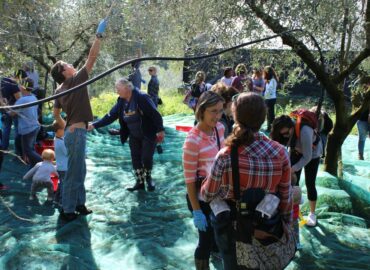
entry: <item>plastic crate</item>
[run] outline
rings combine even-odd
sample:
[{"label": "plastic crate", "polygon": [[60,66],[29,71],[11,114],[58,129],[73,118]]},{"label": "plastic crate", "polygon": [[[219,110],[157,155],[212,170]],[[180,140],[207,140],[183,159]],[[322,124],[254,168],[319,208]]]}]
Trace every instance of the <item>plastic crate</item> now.
[{"label": "plastic crate", "polygon": [[193,126],[177,125],[176,126],[176,130],[184,132],[189,132],[193,127]]},{"label": "plastic crate", "polygon": [[45,139],[41,141],[38,141],[35,145],[35,150],[40,156],[45,149],[50,149],[54,150],[54,140],[52,139]]}]

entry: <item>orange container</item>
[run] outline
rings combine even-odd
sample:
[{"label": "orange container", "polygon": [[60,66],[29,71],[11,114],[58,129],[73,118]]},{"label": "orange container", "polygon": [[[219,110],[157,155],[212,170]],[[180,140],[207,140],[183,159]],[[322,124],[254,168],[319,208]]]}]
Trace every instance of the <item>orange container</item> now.
[{"label": "orange container", "polygon": [[193,126],[177,125],[176,126],[176,130],[184,132],[189,132],[193,127]]},{"label": "orange container", "polygon": [[54,192],[56,192],[58,188],[58,186],[59,180],[57,175],[53,174],[51,174],[51,178],[53,185]]}]

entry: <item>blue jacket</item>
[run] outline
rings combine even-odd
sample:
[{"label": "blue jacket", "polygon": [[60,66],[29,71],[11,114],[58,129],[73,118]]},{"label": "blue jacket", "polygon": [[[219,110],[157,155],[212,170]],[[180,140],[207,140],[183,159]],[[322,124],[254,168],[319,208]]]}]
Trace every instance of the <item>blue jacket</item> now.
[{"label": "blue jacket", "polygon": [[110,124],[119,118],[120,128],[120,135],[122,144],[126,142],[129,136],[134,136],[135,132],[137,132],[137,121],[135,121],[134,125],[127,120],[127,116],[134,113],[140,117],[139,129],[141,129],[143,136],[150,139],[155,140],[157,133],[164,130],[162,117],[155,107],[153,102],[149,96],[137,89],[133,89],[131,98],[129,102],[121,98],[117,98],[117,103],[113,106],[109,113],[107,114],[100,120],[93,122],[93,127],[98,128],[103,127]]}]

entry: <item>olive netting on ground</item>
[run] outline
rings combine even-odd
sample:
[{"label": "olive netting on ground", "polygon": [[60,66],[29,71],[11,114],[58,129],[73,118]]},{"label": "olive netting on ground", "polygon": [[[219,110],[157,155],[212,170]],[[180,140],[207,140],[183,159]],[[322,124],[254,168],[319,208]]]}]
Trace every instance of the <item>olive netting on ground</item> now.
[{"label": "olive netting on ground", "polygon": [[[30,182],[21,179],[28,168],[7,155],[0,176],[0,180],[11,188],[7,191],[0,191],[5,203],[21,217],[31,219],[33,223],[17,219],[0,203],[0,269],[45,269],[49,270],[60,269],[193,269],[193,254],[197,239],[197,234],[185,201],[185,188],[182,170],[182,145],[186,134],[175,130],[177,124],[193,124],[193,116],[174,115],[164,118],[166,131],[163,154],[155,154],[155,163],[153,177],[157,185],[156,192],[129,192],[124,189],[134,183],[134,177],[131,171],[131,162],[128,145],[121,146],[118,136],[112,137],[103,129],[90,133],[88,139],[86,188],[87,192],[87,205],[94,211],[92,215],[80,218],[65,225],[58,219],[59,212],[46,203],[46,190],[39,195],[39,201],[35,202],[28,201]],[[317,211],[319,224],[314,228],[301,227],[301,241],[303,248],[296,256],[287,269],[368,269],[370,260],[370,144],[368,140],[365,151],[365,161],[357,161],[357,136],[348,136],[343,148],[344,180],[339,180],[321,171],[317,180],[319,197]],[[211,269],[222,269],[220,261],[212,258]],[[306,215],[308,206],[306,202],[301,209]]]}]

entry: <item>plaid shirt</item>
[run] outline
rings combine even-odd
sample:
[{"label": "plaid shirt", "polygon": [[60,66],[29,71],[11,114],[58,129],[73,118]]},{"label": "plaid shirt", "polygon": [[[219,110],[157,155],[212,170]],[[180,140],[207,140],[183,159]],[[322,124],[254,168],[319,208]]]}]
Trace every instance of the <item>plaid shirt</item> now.
[{"label": "plaid shirt", "polygon": [[[284,147],[277,143],[269,139],[261,133],[255,133],[255,140],[251,145],[239,147],[238,151],[239,155],[240,191],[242,192],[249,188],[263,188],[266,193],[278,193],[280,197],[280,203],[279,208],[281,213],[286,221],[290,222],[291,218],[292,206],[291,194],[290,163],[288,154]],[[202,184],[201,193],[206,201],[211,201],[216,197],[234,200],[232,174],[231,157],[230,155],[231,151],[230,147],[224,147],[218,154],[215,161],[212,166],[211,173]]]}]

